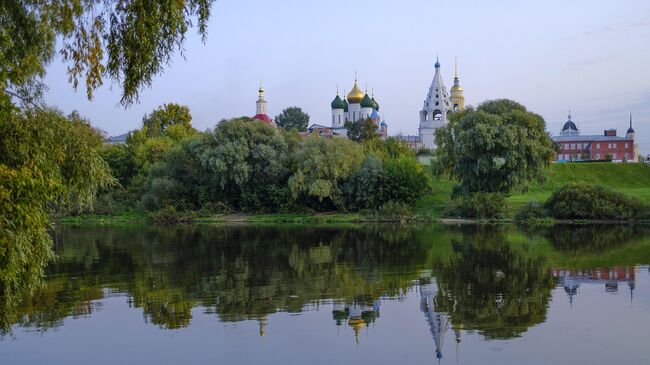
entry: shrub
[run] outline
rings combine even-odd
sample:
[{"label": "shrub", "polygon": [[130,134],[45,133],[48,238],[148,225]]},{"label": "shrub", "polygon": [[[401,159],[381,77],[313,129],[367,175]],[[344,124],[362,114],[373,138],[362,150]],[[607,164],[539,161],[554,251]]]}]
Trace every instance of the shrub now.
[{"label": "shrub", "polygon": [[382,205],[377,214],[381,220],[393,221],[397,221],[404,222],[412,220],[414,217],[412,212],[412,208],[408,205],[398,202],[390,201]]},{"label": "shrub", "polygon": [[382,187],[384,178],[382,161],[376,156],[371,156],[366,159],[361,167],[345,184],[343,189],[347,199],[350,210],[372,209],[378,209],[383,203],[383,191]]},{"label": "shrub", "polygon": [[499,193],[492,193],[478,192],[471,195],[461,197],[454,202],[448,211],[448,215],[466,218],[477,218],[482,219],[486,218],[493,219],[501,219],[505,217],[506,208],[504,195]]},{"label": "shrub", "polygon": [[585,184],[569,184],[562,187],[554,193],[545,203],[545,207],[552,215],[555,219],[595,219],[618,220],[633,220],[650,218],[650,206],[638,200],[613,191],[604,187]]},{"label": "shrub", "polygon": [[549,217],[549,213],[545,209],[543,204],[537,201],[530,201],[518,210],[515,215],[515,221],[522,222]]},{"label": "shrub", "polygon": [[391,159],[385,162],[384,167],[385,180],[383,186],[383,200],[399,202],[411,205],[415,204],[418,199],[431,190],[431,178],[423,166],[414,157],[401,157],[403,158]]}]

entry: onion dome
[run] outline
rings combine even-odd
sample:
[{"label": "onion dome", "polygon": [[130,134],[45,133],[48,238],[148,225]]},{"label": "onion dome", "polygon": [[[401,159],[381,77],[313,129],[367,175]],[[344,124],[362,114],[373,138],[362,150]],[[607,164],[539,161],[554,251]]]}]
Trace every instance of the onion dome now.
[{"label": "onion dome", "polygon": [[370,117],[373,119],[379,119],[380,117],[380,116],[376,109],[373,109]]},{"label": "onion dome", "polygon": [[575,124],[571,119],[572,117],[570,112],[569,112],[567,121],[564,125],[562,129],[562,132],[566,133],[567,132],[577,132],[578,130],[577,126]]},{"label": "onion dome", "polygon": [[440,68],[440,66],[441,66],[439,62],[438,57],[436,59],[435,68]]},{"label": "onion dome", "polygon": [[368,94],[366,93],[361,101],[361,108],[374,108],[374,104],[372,100]]},{"label": "onion dome", "polygon": [[355,81],[353,88],[347,96],[347,99],[349,103],[353,104],[357,104],[361,102],[364,97],[364,93],[362,91],[359,87],[356,80]]},{"label": "onion dome", "polygon": [[454,93],[455,92],[462,92],[463,90],[463,89],[456,81],[458,80],[456,79],[453,86],[450,88],[450,92]]},{"label": "onion dome", "polygon": [[569,119],[564,125],[562,129],[563,132],[571,130],[576,131],[578,130],[577,127],[574,122],[573,122]]},{"label": "onion dome", "polygon": [[379,124],[383,127],[388,125],[387,124],[386,122],[382,120],[381,124]]},{"label": "onion dome", "polygon": [[331,108],[334,109],[345,109],[346,107],[346,103],[340,98],[338,94],[337,94],[333,101],[331,103]]}]

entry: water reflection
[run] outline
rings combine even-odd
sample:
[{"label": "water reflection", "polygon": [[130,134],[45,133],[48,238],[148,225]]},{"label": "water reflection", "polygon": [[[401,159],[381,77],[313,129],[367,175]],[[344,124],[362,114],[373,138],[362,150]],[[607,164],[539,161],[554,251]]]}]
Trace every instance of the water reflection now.
[{"label": "water reflection", "polygon": [[632,297],[636,282],[635,265],[650,262],[650,237],[644,228],[614,226],[606,227],[560,227],[524,233],[511,227],[419,227],[415,226],[309,227],[193,226],[169,228],[60,228],[55,237],[58,260],[47,269],[46,285],[33,295],[27,295],[21,304],[4,310],[2,328],[21,328],[42,331],[63,326],[66,318],[91,317],[102,308],[103,301],[110,296],[126,297],[129,307],[142,313],[144,321],[165,330],[192,327],[196,307],[224,322],[257,321],[257,336],[267,336],[267,328],[277,312],[300,313],[325,307],[331,315],[323,326],[338,326],[340,331],[350,331],[358,345],[362,331],[381,322],[380,315],[386,302],[399,303],[416,294],[419,299],[419,307],[405,307],[403,311],[417,311],[428,328],[436,358],[444,359],[446,337],[460,343],[463,332],[476,331],[486,340],[503,340],[523,336],[529,329],[547,321],[553,291],[559,286],[568,294],[571,305],[584,285],[603,285],[603,293],[617,291],[626,284]]}]

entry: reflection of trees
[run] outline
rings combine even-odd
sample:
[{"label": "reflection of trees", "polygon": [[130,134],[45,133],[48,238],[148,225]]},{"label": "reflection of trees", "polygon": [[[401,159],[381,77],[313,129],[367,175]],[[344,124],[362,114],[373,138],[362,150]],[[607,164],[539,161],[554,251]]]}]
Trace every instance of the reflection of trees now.
[{"label": "reflection of trees", "polygon": [[301,311],[307,303],[332,298],[347,302],[371,303],[382,295],[400,295],[410,286],[416,267],[422,266],[425,259],[425,247],[415,236],[414,229],[406,227],[322,228],[294,227],[278,227],[196,226],[165,228],[61,228],[54,237],[59,260],[48,268],[47,286],[30,296],[3,321],[9,326],[13,323],[43,329],[60,325],[64,317],[89,315],[94,309],[94,301],[103,297],[104,289],[127,293],[130,305],[142,309],[146,320],[163,328],[178,328],[189,325],[192,307],[200,305],[217,314],[221,320],[265,319],[267,315],[276,311]]},{"label": "reflection of trees", "polygon": [[592,255],[621,247],[632,240],[647,237],[650,232],[650,228],[640,225],[555,225],[538,232],[549,240],[552,245],[557,249],[562,251],[579,252],[584,252]]},{"label": "reflection of trees", "polygon": [[483,227],[471,227],[464,232],[462,240],[452,240],[454,255],[449,261],[436,266],[435,274],[440,289],[436,297],[437,310],[447,312],[451,317],[451,322],[466,329],[474,329],[482,331],[487,338],[504,339],[519,336],[530,327],[544,321],[554,282],[545,266],[543,257],[532,257],[525,252],[525,248],[507,244],[505,234],[497,228]]}]

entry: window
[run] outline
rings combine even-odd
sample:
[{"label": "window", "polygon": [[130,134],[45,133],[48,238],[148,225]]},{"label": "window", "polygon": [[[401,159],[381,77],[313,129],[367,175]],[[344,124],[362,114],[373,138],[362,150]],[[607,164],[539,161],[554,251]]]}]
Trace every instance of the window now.
[{"label": "window", "polygon": [[332,122],[334,125],[335,121],[335,117],[333,114],[332,118]]},{"label": "window", "polygon": [[573,149],[575,149],[576,144],[575,146],[575,144],[571,144],[570,148]]},{"label": "window", "polygon": [[612,148],[612,144],[610,142],[608,145],[609,150],[610,149]]},{"label": "window", "polygon": [[435,105],[438,106],[439,104],[438,100],[437,102],[436,100]]},{"label": "window", "polygon": [[617,158],[617,157],[616,153],[613,153],[612,158],[614,160],[618,159]]},{"label": "window", "polygon": [[625,143],[625,149],[628,149],[628,143]]},{"label": "window", "polygon": [[338,119],[339,125],[341,121],[341,116],[339,114]]},{"label": "window", "polygon": [[615,142],[613,145],[613,148],[616,148],[617,147]]},{"label": "window", "polygon": [[587,149],[589,146],[588,142],[587,144],[586,142],[583,147],[585,149]]},{"label": "window", "polygon": [[567,150],[569,149],[569,144],[564,144],[564,149]]},{"label": "window", "polygon": [[601,157],[600,153],[597,153],[596,155],[596,159],[599,160],[601,159]]},{"label": "window", "polygon": [[600,149],[600,145],[598,142],[596,145],[597,150],[598,149]]}]

